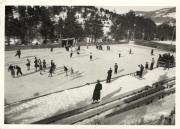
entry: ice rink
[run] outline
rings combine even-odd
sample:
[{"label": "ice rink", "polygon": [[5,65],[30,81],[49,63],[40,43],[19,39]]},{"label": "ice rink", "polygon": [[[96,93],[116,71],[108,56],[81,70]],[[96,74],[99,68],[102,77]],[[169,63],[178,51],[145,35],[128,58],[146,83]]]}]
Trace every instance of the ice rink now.
[{"label": "ice rink", "polygon": [[[119,67],[118,70],[118,75],[113,73],[112,77],[122,75],[128,73],[135,72],[137,65],[141,64],[145,65],[146,60],[150,65],[152,57],[156,59],[154,60],[157,61],[157,58],[160,53],[164,53],[167,51],[163,51],[154,49],[154,56],[150,54],[152,48],[148,47],[138,46],[131,44],[122,44],[120,45],[111,45],[111,50],[109,51],[106,50],[106,45],[103,45],[103,50],[97,50],[95,46],[90,46],[87,50],[86,46],[82,46],[79,55],[74,53],[71,59],[70,57],[70,52],[68,52],[63,48],[54,48],[54,52],[50,52],[50,49],[40,49],[22,50],[22,56],[20,60],[18,57],[15,57],[15,51],[6,51],[5,54],[5,98],[6,104],[33,97],[49,93],[60,90],[68,89],[74,87],[86,84],[87,83],[94,82],[98,79],[102,80],[107,78],[107,72],[110,67],[114,70],[114,64],[117,63]],[[57,68],[53,77],[48,77],[49,68],[41,76],[39,72],[35,72],[34,65],[34,56],[42,60],[46,58],[47,66],[50,66],[50,61],[54,59],[55,65],[56,63]],[[22,77],[14,78],[11,77],[10,72],[8,72],[8,68],[9,64],[18,65],[22,68],[23,75]],[[70,69],[66,77],[63,67],[64,65],[74,69],[74,74],[70,76]],[[26,63],[27,58],[31,60],[31,70],[27,72]],[[90,52],[92,52],[93,59],[90,62]],[[132,48],[132,53],[130,56],[129,51]],[[121,52],[121,58],[117,55]],[[154,65],[156,66],[156,61]]]}]

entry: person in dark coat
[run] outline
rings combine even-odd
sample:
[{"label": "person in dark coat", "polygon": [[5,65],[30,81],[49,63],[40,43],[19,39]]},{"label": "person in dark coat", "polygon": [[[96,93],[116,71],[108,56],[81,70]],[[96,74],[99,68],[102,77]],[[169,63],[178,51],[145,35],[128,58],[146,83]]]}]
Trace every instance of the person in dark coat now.
[{"label": "person in dark coat", "polygon": [[114,68],[114,74],[117,74],[118,67],[117,63],[115,63]]},{"label": "person in dark coat", "polygon": [[108,74],[106,82],[109,83],[111,82],[112,71],[111,67],[108,71]]},{"label": "person in dark coat", "polygon": [[48,77],[52,77],[53,70],[52,65],[49,70],[49,74]]},{"label": "person in dark coat", "polygon": [[42,75],[43,65],[42,67],[42,62],[40,62],[39,65],[40,75]]},{"label": "person in dark coat", "polygon": [[53,47],[51,47],[50,51],[53,52]]},{"label": "person in dark coat", "polygon": [[52,59],[51,61],[52,73],[54,73],[56,66],[54,62],[53,61]]},{"label": "person in dark coat", "polygon": [[21,77],[23,75],[21,70],[21,66],[20,68],[17,64],[15,67],[17,71],[16,73],[17,77],[20,73]]},{"label": "person in dark coat", "polygon": [[64,68],[64,70],[66,74],[67,77],[68,75],[68,69],[65,65]]},{"label": "person in dark coat", "polygon": [[43,69],[45,73],[46,66],[46,62],[44,58],[43,63]]},{"label": "person in dark coat", "polygon": [[90,53],[90,61],[92,61],[92,53]]},{"label": "person in dark coat", "polygon": [[36,73],[37,71],[38,66],[39,68],[38,64],[38,61],[36,56],[35,58],[34,65]]},{"label": "person in dark coat", "polygon": [[30,69],[30,61],[31,60],[27,59],[27,63],[26,64],[28,72]]},{"label": "person in dark coat", "polygon": [[11,65],[8,67],[8,71],[12,72],[11,73],[11,75],[14,79],[15,75],[15,72],[14,67],[15,66]]},{"label": "person in dark coat", "polygon": [[140,77],[141,79],[143,74],[144,68],[144,67],[141,63],[140,70]]},{"label": "person in dark coat", "polygon": [[152,61],[150,66],[150,70],[152,70],[154,66],[155,60],[154,62],[154,58],[152,58]]},{"label": "person in dark coat", "polygon": [[154,50],[152,48],[151,53],[151,55],[154,55]]},{"label": "person in dark coat", "polygon": [[149,65],[147,61],[145,65],[145,70],[147,71],[149,69]]},{"label": "person in dark coat", "polygon": [[15,56],[18,56],[19,60],[21,55],[21,51],[22,50],[18,49]]},{"label": "person in dark coat", "polygon": [[130,54],[132,54],[132,50],[130,48],[129,53]]},{"label": "person in dark coat", "polygon": [[70,58],[72,58],[73,53],[72,49],[70,53]]},{"label": "person in dark coat", "polygon": [[121,56],[121,52],[119,52],[119,59]]},{"label": "person in dark coat", "polygon": [[97,84],[95,85],[95,89],[94,90],[92,100],[93,98],[93,103],[95,103],[99,101],[100,99],[102,87],[102,85],[99,80],[97,80]]}]

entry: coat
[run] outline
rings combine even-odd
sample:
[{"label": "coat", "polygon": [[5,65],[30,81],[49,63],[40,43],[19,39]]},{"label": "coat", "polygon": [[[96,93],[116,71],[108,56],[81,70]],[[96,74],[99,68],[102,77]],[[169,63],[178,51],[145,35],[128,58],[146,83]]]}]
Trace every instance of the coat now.
[{"label": "coat", "polygon": [[97,83],[94,90],[93,95],[93,102],[95,100],[99,100],[100,98],[100,92],[102,89],[102,84],[101,83]]}]

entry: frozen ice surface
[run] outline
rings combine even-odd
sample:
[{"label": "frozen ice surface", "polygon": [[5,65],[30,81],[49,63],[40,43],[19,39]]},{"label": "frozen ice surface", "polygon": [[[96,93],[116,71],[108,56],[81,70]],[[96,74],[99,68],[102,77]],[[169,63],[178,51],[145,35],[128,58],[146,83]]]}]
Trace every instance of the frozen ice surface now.
[{"label": "frozen ice surface", "polygon": [[[5,108],[5,116],[9,123],[29,123],[61,113],[79,107],[92,103],[92,96],[94,88],[94,85],[87,85],[83,87],[75,89],[70,90],[65,90],[76,86],[85,84],[88,82],[93,82],[99,79],[105,79],[107,75],[107,71],[110,67],[114,68],[114,63],[118,63],[119,67],[119,71],[116,76],[136,71],[136,66],[139,64],[145,64],[146,60],[150,63],[152,56],[156,60],[159,53],[165,53],[165,51],[154,50],[155,56],[150,55],[151,48],[145,47],[141,47],[134,45],[129,45],[126,44],[122,45],[111,45],[111,52],[106,51],[106,45],[103,51],[96,50],[94,45],[88,48],[90,49],[86,49],[86,47],[81,47],[81,54],[79,55],[74,54],[70,60],[69,53],[64,50],[64,48],[55,48],[53,53],[48,49],[22,50],[22,57],[19,61],[14,55],[15,51],[7,51],[5,60],[6,64],[5,77],[5,98],[8,104],[9,103],[27,98],[32,97],[36,94],[40,95],[48,93],[59,90],[63,90],[65,91],[40,98],[31,101]],[[130,76],[125,76],[121,78],[115,80],[109,84],[103,83],[102,100],[127,92],[152,83],[162,78],[175,76],[175,68],[169,70],[164,71],[163,68],[159,68],[152,71],[150,71],[145,75],[143,80],[138,80],[137,78]],[[33,73],[34,69],[30,70],[31,74],[28,74],[25,64],[27,58],[31,59],[33,69],[33,56],[37,56],[37,57],[42,59],[46,59],[48,63],[53,59],[57,66],[57,70],[52,78],[48,78],[48,73],[47,72],[40,76],[39,72]],[[7,71],[8,64],[14,63],[20,65],[22,68],[23,73],[28,75],[22,77],[16,78],[11,78],[9,73]],[[73,67],[75,71],[74,75],[65,76],[62,67],[63,65],[67,65],[69,67]],[[89,61],[89,54],[91,51],[93,54],[93,61]],[[123,57],[119,58],[118,56],[119,51],[121,51]],[[131,47],[133,54],[131,55],[128,54]],[[115,77],[114,73],[112,77]]]}]

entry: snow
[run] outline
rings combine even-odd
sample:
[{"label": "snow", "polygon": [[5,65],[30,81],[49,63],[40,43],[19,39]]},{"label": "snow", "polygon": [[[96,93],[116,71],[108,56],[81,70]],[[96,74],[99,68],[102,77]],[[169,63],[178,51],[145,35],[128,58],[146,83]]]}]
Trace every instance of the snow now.
[{"label": "snow", "polygon": [[158,41],[154,40],[153,42],[155,42],[163,44],[169,44],[176,45],[176,41],[169,41],[171,40],[163,41]]},{"label": "snow", "polygon": [[[138,46],[134,45],[124,44],[122,45],[111,45],[111,52],[106,51],[106,46],[103,46],[104,50],[102,51],[96,50],[94,46],[89,46],[89,50],[85,47],[81,47],[81,54],[79,55],[74,54],[71,60],[69,57],[69,53],[64,50],[64,48],[56,48],[52,54],[49,49],[22,50],[22,59],[17,59],[17,57],[14,57],[14,51],[6,51],[5,66],[5,98],[7,103],[11,103],[20,100],[32,97],[35,95],[41,95],[52,92],[60,90],[65,90],[65,91],[40,98],[27,102],[15,105],[11,107],[5,107],[5,116],[10,123],[29,123],[61,113],[79,107],[92,103],[91,99],[95,84],[82,87],[70,90],[66,90],[66,89],[85,84],[88,82],[93,82],[99,79],[101,80],[106,78],[109,67],[114,67],[114,63],[118,63],[119,67],[118,74],[116,75],[113,74],[113,77],[117,76],[128,73],[135,72],[137,64],[145,64],[146,60],[150,62],[152,57],[150,54],[151,49],[147,47]],[[102,99],[103,100],[144,86],[149,85],[163,77],[170,77],[175,76],[175,69],[171,69],[168,71],[164,71],[163,68],[158,68],[145,74],[144,79],[140,80],[132,76],[125,76],[121,78],[115,80],[111,83],[107,84],[103,82]],[[46,58],[49,66],[50,59],[53,59],[57,66],[55,73],[52,78],[48,78],[48,73],[46,72],[41,75],[39,73],[33,73],[29,74],[26,70],[26,66],[25,66],[27,57],[32,60],[32,66],[33,64],[34,55],[42,59]],[[7,70],[8,64],[13,64],[11,63],[21,65],[23,73],[28,75],[22,77],[16,78],[11,78]],[[73,75],[66,76],[62,68],[63,65],[67,65],[68,67],[72,67],[77,72]],[[156,60],[159,53],[164,53],[164,51],[154,50],[155,56],[153,56]],[[93,54],[93,61],[89,61],[89,54],[91,51]],[[121,51],[122,56],[120,59],[118,56],[119,51]],[[131,55],[128,54],[131,47],[133,54]],[[33,68],[30,72],[34,72]]]}]

